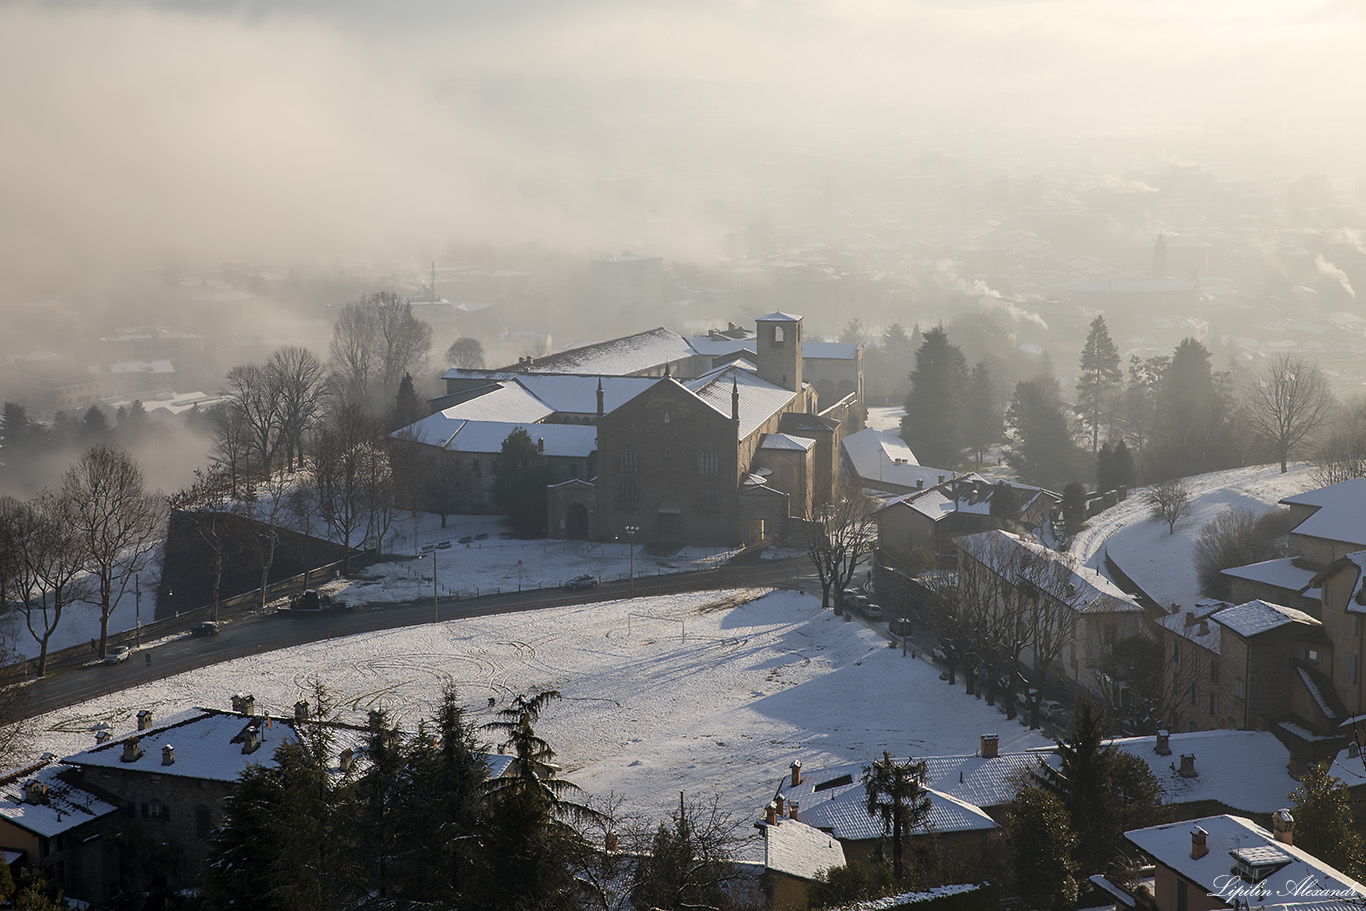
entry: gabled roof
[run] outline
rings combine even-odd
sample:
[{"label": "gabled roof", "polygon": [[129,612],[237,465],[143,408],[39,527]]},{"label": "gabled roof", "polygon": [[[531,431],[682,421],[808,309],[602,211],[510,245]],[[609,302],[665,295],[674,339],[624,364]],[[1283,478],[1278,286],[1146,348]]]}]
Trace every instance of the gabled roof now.
[{"label": "gabled roof", "polygon": [[[1203,599],[1195,603],[1193,611],[1170,613],[1155,621],[1165,629],[1217,655],[1220,649],[1220,627],[1208,622],[1213,614],[1232,605],[1215,599]],[[1196,622],[1187,624],[1187,614]],[[1202,634],[1202,625],[1200,621],[1204,621]]]},{"label": "gabled roof", "polygon": [[496,384],[486,392],[459,404],[441,410],[439,414],[447,420],[492,421],[509,421],[521,423],[537,423],[554,414],[555,410],[527,390],[525,386],[514,380]]},{"label": "gabled roof", "polygon": [[[65,766],[56,765],[54,759],[49,755],[38,763],[13,771],[0,780],[0,818],[39,836],[52,837],[96,819],[118,812],[118,807],[67,781],[62,776],[63,772],[71,773]],[[35,782],[43,791],[38,803],[26,802],[26,786]]]},{"label": "gabled roof", "polygon": [[732,389],[738,389],[740,396],[740,415],[738,439],[745,440],[776,414],[788,406],[796,396],[795,392],[764,380],[751,371],[732,365],[681,384],[726,417],[732,415]]},{"label": "gabled roof", "polygon": [[808,451],[814,446],[816,441],[809,438],[780,433],[769,433],[763,435],[759,446],[760,450]]},{"label": "gabled roof", "polygon": [[1274,604],[1259,599],[1221,610],[1211,615],[1211,619],[1247,639],[1292,624],[1301,624],[1307,627],[1321,627],[1322,623],[1306,613],[1292,608]]},{"label": "gabled roof", "polygon": [[1236,578],[1271,586],[1299,594],[1305,594],[1314,582],[1316,571],[1296,564],[1296,558],[1287,557],[1222,570],[1221,574],[1232,578]]},{"label": "gabled roof", "polygon": [[765,852],[765,867],[770,870],[806,880],[815,880],[822,871],[845,865],[846,861],[842,846],[838,840],[829,834],[799,821],[781,817],[774,825],[764,824]]},{"label": "gabled roof", "polygon": [[1315,512],[1291,530],[1291,534],[1307,536],[1326,540],[1366,546],[1366,525],[1360,518],[1366,511],[1366,478],[1355,478],[1280,500],[1280,504],[1317,507]]},{"label": "gabled roof", "polygon": [[[1243,817],[1220,815],[1125,832],[1126,838],[1165,866],[1214,895],[1223,894],[1221,888],[1230,885],[1248,890],[1238,893],[1246,904],[1259,907],[1277,907],[1286,910],[1334,904],[1345,904],[1366,898],[1366,886],[1299,848],[1277,841],[1272,833]],[[1262,889],[1240,878],[1236,872],[1239,859],[1253,863],[1266,861],[1275,871],[1262,882]],[[1198,828],[1204,834],[1207,853],[1197,859],[1192,857],[1192,832]]]},{"label": "gabled roof", "polygon": [[776,311],[769,314],[757,317],[755,322],[795,322],[803,320],[801,316],[789,314],[781,311]]},{"label": "gabled roof", "polygon": [[[798,803],[798,819],[807,824],[829,832],[840,841],[856,841],[880,838],[884,834],[881,819],[867,812],[862,763],[849,763],[803,773],[803,782],[794,787],[786,777],[778,791],[789,801]],[[926,826],[939,834],[996,829],[999,825],[978,807],[931,788],[926,788],[932,804]]]},{"label": "gabled roof", "polygon": [[586,458],[596,449],[597,428],[593,425],[524,423],[456,420],[445,417],[445,412],[438,412],[390,436],[396,438],[405,435],[416,442],[437,447],[449,452],[480,454],[497,454],[501,452],[502,444],[514,430],[525,429],[533,441],[544,441],[544,453],[549,457]]},{"label": "gabled roof", "polygon": [[584,346],[537,358],[527,370],[528,373],[562,373],[624,375],[652,369],[671,362],[694,356],[695,352],[688,342],[676,333],[663,328],[648,331]]},{"label": "gabled roof", "polygon": [[869,428],[845,437],[842,443],[843,451],[856,476],[866,484],[891,489],[915,490],[918,482],[922,487],[933,486],[955,474],[952,470],[919,465],[909,446],[896,434]]},{"label": "gabled roof", "polygon": [[[1095,570],[1079,572],[1068,564],[1063,556],[1040,544],[999,529],[955,538],[954,545],[1012,585],[1024,580],[1036,584],[1076,613],[1123,613],[1142,612],[1142,608],[1128,595]],[[1019,578],[1023,566],[1040,566],[1040,572],[1032,572],[1027,580]],[[1028,563],[1016,558],[1023,553],[1033,559]],[[1036,560],[1045,560],[1047,564],[1037,564]]]}]

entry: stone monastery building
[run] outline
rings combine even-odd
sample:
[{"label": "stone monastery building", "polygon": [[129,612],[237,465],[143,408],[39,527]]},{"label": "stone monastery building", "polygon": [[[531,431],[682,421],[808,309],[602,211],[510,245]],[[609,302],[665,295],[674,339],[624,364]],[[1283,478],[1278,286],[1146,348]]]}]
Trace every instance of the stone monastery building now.
[{"label": "stone monastery building", "polygon": [[572,350],[498,370],[451,369],[444,375],[448,393],[432,402],[435,413],[393,435],[420,447],[440,485],[459,491],[457,510],[491,510],[493,474],[502,443],[512,431],[522,427],[545,453],[555,479],[548,492],[548,530],[552,537],[608,540],[634,529],[637,540],[729,545],[783,537],[789,517],[807,518],[833,497],[839,480],[841,440],[864,426],[862,354],[860,345],[804,341],[802,317],[778,312],[759,317],[755,333],[737,327],[690,340],[661,329]]}]

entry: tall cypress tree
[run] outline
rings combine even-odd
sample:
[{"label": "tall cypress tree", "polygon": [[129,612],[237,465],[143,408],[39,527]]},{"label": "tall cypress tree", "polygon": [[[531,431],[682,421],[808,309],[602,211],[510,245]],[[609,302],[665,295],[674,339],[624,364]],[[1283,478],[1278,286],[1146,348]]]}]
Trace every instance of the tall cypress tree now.
[{"label": "tall cypress tree", "polygon": [[967,385],[964,410],[965,441],[974,458],[976,467],[981,468],[982,458],[986,451],[1001,440],[1003,429],[1003,411],[990,369],[984,361],[979,361],[973,368]]},{"label": "tall cypress tree", "polygon": [[1073,442],[1071,429],[1061,403],[1055,380],[1041,378],[1019,382],[1004,420],[1011,433],[1005,452],[1006,461],[1026,483],[1036,484],[1057,490],[1077,475],[1079,450]]},{"label": "tall cypress tree", "polygon": [[1111,403],[1120,386],[1122,376],[1118,351],[1109,334],[1103,316],[1097,316],[1092,322],[1079,361],[1080,374],[1077,385],[1078,405],[1085,425],[1090,427],[1093,453],[1098,450],[1100,427],[1110,415]]},{"label": "tall cypress tree", "polygon": [[962,422],[962,409],[968,378],[966,360],[960,349],[950,343],[945,328],[937,326],[924,334],[924,340],[916,354],[915,367],[910,376],[911,386],[901,424],[901,435],[922,464],[950,468],[957,465],[965,444]]}]

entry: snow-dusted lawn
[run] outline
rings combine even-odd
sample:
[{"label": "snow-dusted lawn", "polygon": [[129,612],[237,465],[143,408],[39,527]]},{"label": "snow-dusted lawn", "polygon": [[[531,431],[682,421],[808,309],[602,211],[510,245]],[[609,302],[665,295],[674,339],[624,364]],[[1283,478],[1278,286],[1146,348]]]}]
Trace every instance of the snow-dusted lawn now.
[{"label": "snow-dusted lawn", "polygon": [[1222,511],[1232,508],[1247,508],[1259,515],[1274,509],[1280,499],[1315,488],[1310,466],[1300,463],[1281,475],[1278,465],[1255,466],[1183,478],[1191,496],[1191,512],[1176,523],[1174,534],[1169,534],[1166,522],[1152,517],[1147,495],[1149,488],[1134,489],[1127,500],[1091,518],[1084,530],[1073,539],[1071,551],[1084,566],[1102,568],[1107,549],[1111,560],[1161,604],[1188,607],[1201,597],[1193,557],[1193,545],[1206,524]]},{"label": "snow-dusted lawn", "polygon": [[895,755],[971,754],[982,732],[999,732],[1002,752],[1044,745],[1048,741],[940,680],[935,666],[889,647],[886,639],[859,622],[845,622],[820,609],[818,599],[799,592],[757,590],[699,593],[450,621],[340,639],[228,662],[111,695],[35,719],[32,749],[65,755],[93,745],[96,726],[109,725],[117,735],[133,729],[137,710],[151,707],[159,720],[193,704],[227,708],[231,693],[250,690],[269,711],[288,714],[316,676],[339,698],[344,718],[363,722],[370,707],[385,706],[408,728],[429,711],[445,682],[453,682],[475,722],[490,720],[489,697],[501,708],[516,693],[555,687],[565,697],[545,714],[538,729],[556,749],[567,776],[594,795],[619,794],[627,810],[661,817],[676,803],[678,790],[706,797],[714,793],[742,820],[760,811],[793,758],[814,770],[825,764],[871,759],[887,748]]}]

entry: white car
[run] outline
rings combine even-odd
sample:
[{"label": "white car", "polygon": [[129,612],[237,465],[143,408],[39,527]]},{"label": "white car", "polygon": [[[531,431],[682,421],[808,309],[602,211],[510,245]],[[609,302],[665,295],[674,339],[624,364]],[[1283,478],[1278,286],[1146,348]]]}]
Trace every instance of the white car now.
[{"label": "white car", "polygon": [[128,660],[132,653],[132,648],[125,645],[115,647],[108,652],[103,663],[108,664],[115,664],[124,662]]}]

